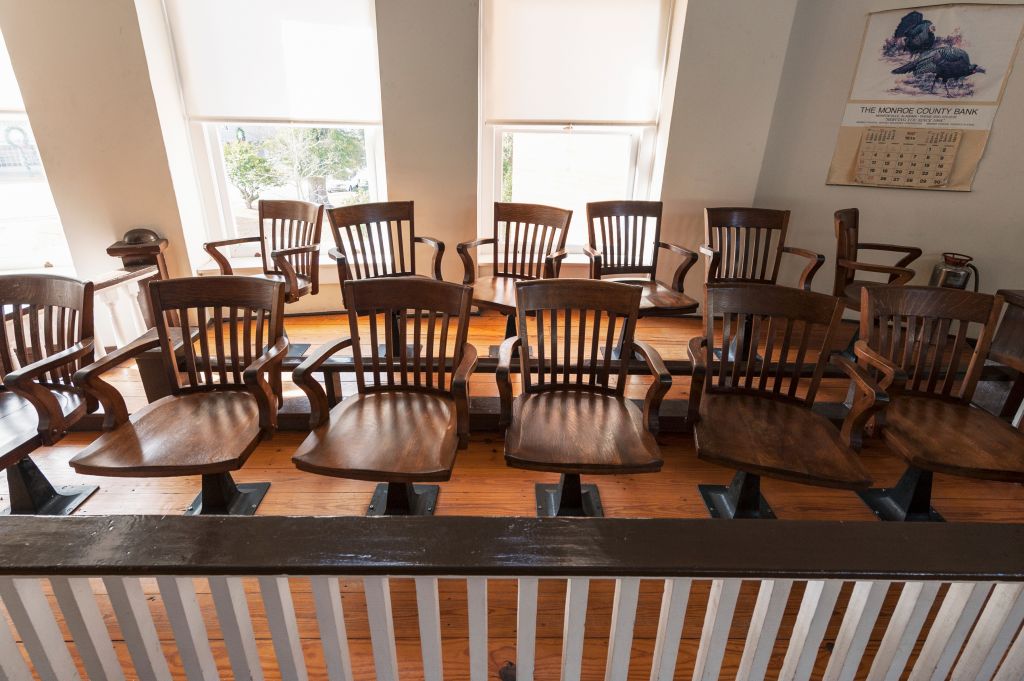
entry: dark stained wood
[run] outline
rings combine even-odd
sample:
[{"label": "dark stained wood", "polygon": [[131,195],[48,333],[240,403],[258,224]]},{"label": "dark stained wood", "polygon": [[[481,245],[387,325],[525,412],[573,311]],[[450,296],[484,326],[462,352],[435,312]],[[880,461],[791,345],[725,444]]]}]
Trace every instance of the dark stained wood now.
[{"label": "dark stained wood", "polygon": [[785,245],[790,211],[753,208],[705,208],[705,245],[699,250],[707,257],[706,283],[740,282],[776,284],[782,255],[786,253],[805,258],[808,262],[800,277],[799,287],[810,292],[813,277],[824,262],[824,255]]},{"label": "dark stained wood", "polygon": [[[467,286],[426,279],[413,280],[385,277],[345,282],[350,336],[322,346],[294,371],[294,381],[308,395],[311,405],[311,432],[292,458],[298,469],[319,474],[392,483],[449,479],[457,450],[468,442],[469,426],[467,382],[476,364],[476,350],[467,343],[471,289]],[[364,369],[356,375],[358,394],[331,409],[328,395],[313,375],[330,356],[344,348],[351,348],[355,362]],[[359,322],[369,323],[369,333],[364,337]]]},{"label": "dark stained wood", "polygon": [[340,282],[385,276],[417,276],[416,257],[416,244],[429,245],[434,250],[430,274],[436,280],[442,280],[441,267],[445,246],[440,240],[415,234],[414,201],[395,201],[393,202],[370,203],[334,208],[327,211],[336,248],[331,250],[331,255],[337,262]]},{"label": "dark stained wood", "polygon": [[[855,208],[836,210],[834,217],[837,242],[835,274],[833,295],[842,298],[849,308],[856,310],[860,310],[861,289],[886,283],[890,285],[901,285],[909,282],[916,273],[907,267],[923,253],[919,248],[880,243],[863,243],[859,241],[859,210]],[[904,255],[892,266],[862,261],[860,255],[861,250],[903,253]],[[875,273],[888,275],[887,282],[857,279],[857,272]]]},{"label": "dark stained wood", "polygon": [[494,207],[494,227],[492,236],[458,244],[457,250],[465,266],[464,284],[474,284],[473,302],[477,305],[492,308],[510,315],[515,310],[514,299],[509,305],[508,288],[503,282],[482,282],[479,291],[476,286],[476,265],[468,250],[483,245],[492,245],[493,277],[526,280],[558,277],[561,262],[567,254],[564,248],[573,211],[541,205],[495,202]]},{"label": "dark stained wood", "polygon": [[[661,241],[662,201],[606,201],[587,203],[587,218],[590,244],[584,250],[591,261],[591,278],[598,279],[611,275],[615,280],[642,285],[643,291],[640,306],[640,316],[673,315],[694,312],[700,303],[684,293],[683,285],[686,274],[698,259],[697,253],[683,247]],[[682,257],[670,284],[657,280],[657,270],[660,253],[663,249]]]},{"label": "dark stained wood", "polygon": [[294,200],[259,200],[259,235],[204,243],[204,248],[218,264],[222,275],[232,275],[233,271],[229,260],[219,248],[246,243],[258,243],[264,273],[255,276],[274,282],[285,283],[286,302],[291,303],[308,294],[317,295],[319,288],[319,251],[324,207],[320,204]]}]

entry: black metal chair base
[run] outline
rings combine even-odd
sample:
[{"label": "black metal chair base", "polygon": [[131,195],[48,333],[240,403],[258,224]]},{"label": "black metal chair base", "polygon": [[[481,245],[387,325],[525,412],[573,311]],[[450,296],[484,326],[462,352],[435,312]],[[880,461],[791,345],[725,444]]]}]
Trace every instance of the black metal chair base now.
[{"label": "black metal chair base", "polygon": [[932,472],[910,467],[893,488],[875,488],[860,492],[857,494],[880,520],[903,522],[944,522],[944,518],[930,505],[932,481]]},{"label": "black metal chair base", "polygon": [[307,343],[290,343],[286,357],[288,359],[301,359],[312,344]]},{"label": "black metal chair base", "polygon": [[30,515],[63,516],[70,515],[100,488],[94,485],[84,486],[63,486],[54,488],[49,481],[30,458],[26,457],[6,469],[11,503],[10,507],[0,510],[0,515]]},{"label": "black metal chair base", "polygon": [[272,483],[266,482],[236,484],[229,473],[202,475],[202,490],[185,510],[185,516],[206,515],[225,515],[246,516],[254,515]]},{"label": "black metal chair base", "polygon": [[378,483],[365,516],[381,516],[408,515],[425,516],[434,515],[440,489],[439,485],[415,485],[411,483]]},{"label": "black metal chair base", "polygon": [[734,519],[776,519],[774,512],[760,492],[760,476],[740,471],[736,473],[732,481],[728,486],[720,485],[699,485],[698,489],[709,513],[713,518]]},{"label": "black metal chair base", "polygon": [[535,485],[537,517],[604,517],[603,507],[597,486],[593,484],[581,485],[579,474],[562,474],[559,484],[549,484],[539,483]]}]

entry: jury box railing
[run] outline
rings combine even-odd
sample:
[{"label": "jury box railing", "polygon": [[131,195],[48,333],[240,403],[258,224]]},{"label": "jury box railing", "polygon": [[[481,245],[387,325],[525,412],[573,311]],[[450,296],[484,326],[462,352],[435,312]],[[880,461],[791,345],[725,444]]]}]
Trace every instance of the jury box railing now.
[{"label": "jury box railing", "polygon": [[470,678],[575,679],[755,679],[934,679],[1019,681],[1024,675],[1024,525],[605,519],[218,517],[117,516],[56,518],[9,517],[0,526],[0,679],[66,681],[82,678],[164,680],[353,678],[414,679]]}]

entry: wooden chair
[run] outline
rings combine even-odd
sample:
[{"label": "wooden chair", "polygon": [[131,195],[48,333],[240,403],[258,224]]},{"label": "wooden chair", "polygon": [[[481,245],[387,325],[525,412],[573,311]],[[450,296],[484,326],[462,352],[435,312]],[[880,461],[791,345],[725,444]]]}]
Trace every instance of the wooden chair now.
[{"label": "wooden chair", "polygon": [[50,446],[60,441],[74,424],[95,407],[71,381],[75,369],[93,359],[93,284],[59,276],[31,274],[0,275],[0,367],[3,377],[0,387],[0,468],[6,469],[11,506],[3,514],[69,515],[97,490],[96,486],[66,487],[55,489],[28,455],[41,446]]},{"label": "wooden chair", "polygon": [[[695,312],[699,303],[684,293],[684,278],[699,256],[689,249],[661,241],[661,221],[663,204],[659,201],[606,201],[587,204],[587,220],[589,232],[589,246],[583,248],[591,263],[591,278],[598,279],[611,275],[617,280],[641,286],[643,291],[639,311],[639,317],[677,315]],[[664,250],[684,258],[674,273],[671,284],[657,280],[657,269],[660,251]]]},{"label": "wooden chair", "polygon": [[[882,520],[942,520],[930,505],[933,472],[983,479],[1024,482],[1024,434],[1001,419],[970,404],[984,364],[1003,302],[1002,297],[952,289],[932,287],[884,287],[867,287],[861,290],[861,338],[854,347],[858,360],[881,374],[880,384],[891,396],[883,418],[876,419],[884,441],[909,464],[906,472],[894,488],[868,490],[860,496]],[[967,338],[975,333],[977,338],[972,349]]]},{"label": "wooden chair", "polygon": [[[375,490],[367,515],[432,515],[435,509],[440,488],[415,482],[446,481],[451,477],[456,451],[469,444],[468,380],[477,363],[477,352],[467,340],[471,289],[463,285],[426,279],[412,287],[400,278],[379,278],[345,282],[350,336],[323,345],[294,371],[294,382],[308,395],[311,407],[311,432],[292,458],[298,469],[322,475],[383,482]],[[356,372],[358,393],[331,408],[327,394],[313,376],[330,356],[345,348],[351,348],[355,363],[372,372]],[[360,322],[369,326],[365,336],[360,329]]]},{"label": "wooden chair", "polygon": [[[74,381],[101,402],[105,413],[104,433],[69,462],[76,471],[90,475],[140,477],[202,476],[202,490],[187,510],[187,514],[252,515],[265,495],[270,483],[235,484],[229,472],[241,468],[258,443],[272,433],[277,424],[277,405],[271,383],[280,382],[280,365],[289,347],[283,328],[284,283],[243,277],[213,276],[154,281],[150,286],[152,308],[157,319],[157,336],[147,335],[74,374]],[[122,396],[101,377],[106,371],[158,345],[173,393],[146,406],[129,417]],[[175,347],[183,337],[190,340],[179,345],[185,371],[180,371]],[[177,313],[183,328],[171,328],[170,313]]]},{"label": "wooden chair", "polygon": [[706,283],[723,283],[727,282],[776,284],[783,253],[804,257],[808,262],[800,277],[799,287],[810,292],[813,277],[824,262],[824,255],[785,245],[790,211],[749,208],[706,208],[705,213],[705,245],[699,249],[707,258]]},{"label": "wooden chair", "polygon": [[[902,285],[908,283],[916,273],[907,266],[923,254],[920,248],[878,243],[859,243],[859,210],[855,208],[837,210],[834,215],[837,243],[835,273],[833,295],[843,299],[847,306],[854,310],[860,310],[860,290],[866,287],[884,285]],[[905,253],[893,266],[863,262],[859,259],[862,250]],[[857,271],[888,275],[888,281],[884,282],[856,279]]]},{"label": "wooden chair", "polygon": [[204,248],[218,264],[222,275],[233,275],[233,270],[228,257],[218,250],[224,247],[247,243],[259,243],[263,272],[255,277],[283,283],[285,287],[285,303],[294,303],[307,294],[316,295],[319,289],[319,250],[324,206],[319,204],[294,200],[260,200],[258,206],[259,235],[204,243]]},{"label": "wooden chair", "polygon": [[[708,285],[705,336],[692,339],[687,347],[694,369],[689,407],[699,458],[739,470],[729,486],[700,485],[699,490],[712,517],[726,518],[775,518],[774,513],[760,493],[761,475],[807,484],[846,489],[866,489],[872,481],[857,456],[862,426],[887,400],[883,392],[864,371],[840,354],[830,360],[846,372],[856,387],[857,396],[841,430],[837,430],[826,417],[811,411],[843,311],[843,302],[831,296],[784,287],[737,283]],[[739,336],[738,346],[754,349],[741,356],[726,352],[714,353],[715,348],[729,348],[734,336]],[[721,341],[715,333],[713,317],[722,317]]]},{"label": "wooden chair", "polygon": [[1001,403],[998,408],[998,416],[1015,424],[1019,428],[1024,429],[1024,290],[1008,290],[1004,289],[997,292],[1005,301],[1006,309],[995,333],[990,348],[989,359],[1001,365],[1010,374],[1009,387],[1004,391],[1000,391]]},{"label": "wooden chair", "polygon": [[[660,403],[673,381],[659,355],[648,345],[633,338],[642,292],[639,287],[619,283],[588,280],[534,280],[516,284],[519,335],[503,341],[496,375],[501,401],[501,422],[506,425],[505,458],[510,467],[561,473],[560,484],[538,484],[535,489],[538,516],[603,516],[603,510],[597,486],[580,484],[580,474],[628,474],[660,471],[663,462],[656,440]],[[612,359],[619,342],[627,358],[637,353],[645,360],[654,379],[641,410],[624,396],[628,362]],[[513,400],[509,375],[512,358],[518,353],[523,392]]]},{"label": "wooden chair", "polygon": [[[494,309],[506,316],[506,337],[515,336],[516,284],[519,281],[558,277],[562,260],[566,257],[565,244],[572,215],[571,210],[531,204],[495,202],[493,236],[458,244],[457,251],[465,267],[464,284],[473,285],[473,304],[481,307]],[[484,245],[492,246],[492,276],[476,277],[476,266],[469,250]]]}]

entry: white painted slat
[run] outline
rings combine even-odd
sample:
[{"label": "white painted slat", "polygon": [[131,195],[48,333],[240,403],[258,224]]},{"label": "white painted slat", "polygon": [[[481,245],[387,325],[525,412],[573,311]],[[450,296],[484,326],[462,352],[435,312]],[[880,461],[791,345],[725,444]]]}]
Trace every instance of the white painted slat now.
[{"label": "white painted slat", "polygon": [[763,580],[760,586],[736,677],[737,681],[759,681],[763,679],[774,647],[781,622],[792,587],[792,580]]},{"label": "white painted slat", "polygon": [[80,676],[75,666],[53,613],[41,589],[41,581],[37,578],[6,578],[0,578],[0,594],[12,623],[20,635],[22,642],[36,672],[42,681],[66,681],[79,680]]},{"label": "white painted slat", "polygon": [[691,583],[689,578],[665,579],[651,672],[650,681],[672,681],[675,677],[675,669]]},{"label": "white painted slat", "polygon": [[524,577],[518,579],[517,628],[516,669],[516,681],[534,681],[537,602],[538,582],[537,578]]},{"label": "white painted slat", "polygon": [[33,676],[21,653],[6,617],[0,613],[0,681],[33,681]]},{"label": "white painted slat", "polygon": [[438,581],[436,577],[414,577],[415,582],[421,651],[424,673],[424,681],[442,681],[443,677],[440,619],[438,587]]},{"label": "white painted slat", "polygon": [[470,668],[470,681],[488,681],[489,656],[488,651],[488,610],[487,579],[483,577],[468,577],[467,583]]},{"label": "white painted slat", "polygon": [[814,580],[807,583],[781,671],[778,677],[779,681],[807,681],[812,673],[822,639],[834,609],[843,582],[837,580]]},{"label": "white painted slat", "polygon": [[300,640],[288,578],[284,576],[265,576],[259,576],[258,580],[277,662],[282,678],[291,681],[306,681],[308,677]]},{"label": "white painted slat", "polygon": [[188,681],[216,681],[220,679],[209,643],[209,638],[202,613],[199,607],[192,577],[158,576],[157,581],[163,603],[169,619],[181,659],[182,665]]},{"label": "white painted slat", "polygon": [[994,681],[1019,681],[1024,678],[1024,629],[1022,629],[1000,666],[998,672],[994,678]]},{"label": "white painted slat", "polygon": [[898,681],[901,677],[928,613],[942,583],[935,581],[927,582],[906,582],[902,590],[901,594],[871,665],[867,681]]},{"label": "white painted slat", "polygon": [[239,577],[209,577],[210,588],[232,670],[234,678],[246,681],[263,681],[264,677],[260,662],[243,582]]},{"label": "white painted slat", "polygon": [[888,581],[860,581],[855,584],[822,681],[853,681],[861,663],[867,643],[873,630],[890,584]]},{"label": "white painted slat", "polygon": [[606,668],[605,681],[625,681],[628,674],[639,591],[640,578],[619,578],[616,582],[613,605],[612,619]]},{"label": "white painted slat", "polygon": [[352,677],[350,654],[343,612],[343,607],[338,578],[331,576],[315,576],[311,578],[311,583],[325,664],[330,681],[351,681]]},{"label": "white painted slat", "polygon": [[365,577],[364,585],[373,654],[377,681],[398,681],[398,668],[389,584],[388,577]]},{"label": "white painted slat", "polygon": [[589,578],[582,577],[568,578],[566,590],[561,668],[561,681],[579,681],[581,673],[582,658],[585,630],[585,623],[589,597]]},{"label": "white painted slat", "polygon": [[1003,583],[995,586],[983,611],[953,672],[952,681],[984,681],[992,678],[1000,661],[1010,644],[1014,635],[1024,619],[1024,584],[1012,583]]},{"label": "white painted slat", "polygon": [[76,650],[88,677],[92,680],[125,681],[124,672],[114,650],[109,632],[97,605],[93,589],[88,578],[51,577],[50,582],[55,596],[75,645]]},{"label": "white painted slat", "polygon": [[913,668],[908,681],[943,681],[947,679],[950,671],[993,586],[992,582],[961,582],[950,585]]},{"label": "white painted slat", "polygon": [[171,676],[139,578],[130,577],[125,578],[109,576],[102,578],[116,617],[136,671],[139,681],[171,681]]},{"label": "white painted slat", "polygon": [[694,669],[693,681],[717,681],[718,679],[731,624],[741,583],[740,579],[713,580],[711,588]]}]

